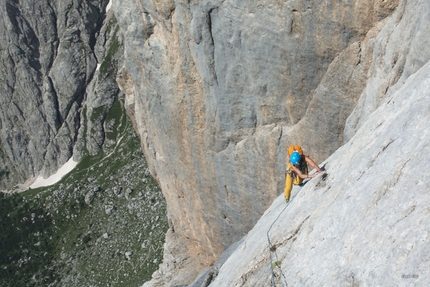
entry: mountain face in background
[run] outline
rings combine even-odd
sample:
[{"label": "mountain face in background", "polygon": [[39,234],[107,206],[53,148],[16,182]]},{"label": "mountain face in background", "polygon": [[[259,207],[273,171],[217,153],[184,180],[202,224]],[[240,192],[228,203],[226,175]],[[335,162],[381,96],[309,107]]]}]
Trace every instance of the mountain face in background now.
[{"label": "mountain face in background", "polygon": [[[322,162],[337,150],[336,155],[327,161],[328,183],[353,188],[342,180],[355,172],[355,162],[365,171],[367,162],[342,160],[342,150],[347,157],[367,146],[361,141],[379,141],[370,155],[376,159],[379,149],[400,156],[388,147],[397,146],[404,139],[381,131],[381,138],[368,136],[367,132],[379,129],[369,123],[377,112],[395,117],[396,111],[379,108],[392,98],[415,97],[421,93],[397,92],[402,89],[414,89],[413,77],[420,70],[419,80],[428,79],[428,70],[423,68],[430,58],[428,31],[430,27],[430,4],[426,1],[387,0],[353,1],[280,1],[266,0],[249,3],[235,0],[176,1],[126,0],[112,2],[112,10],[105,12],[109,1],[7,1],[1,5],[0,72],[0,188],[8,189],[38,175],[49,176],[72,156],[77,161],[87,155],[97,155],[105,145],[115,147],[118,139],[105,136],[112,127],[106,116],[119,95],[125,95],[124,106],[139,137],[152,175],[156,177],[166,199],[170,228],[167,234],[163,263],[148,286],[168,286],[190,284],[200,271],[215,263],[223,251],[251,230],[265,211],[283,190],[286,150],[289,144],[299,144],[316,162]],[[250,286],[268,274],[256,272],[253,280],[249,268],[243,267],[229,280],[222,269],[215,281]],[[336,237],[356,238],[357,229],[341,234],[342,226],[355,223],[354,218],[345,217],[343,225],[324,222],[320,216],[311,216],[308,224],[317,230],[329,225],[336,226]],[[321,178],[307,187],[308,193],[318,182],[329,195],[321,205],[329,205],[330,200],[346,208],[354,208],[354,202],[338,196],[340,189],[325,190]],[[428,215],[409,201],[400,207],[400,212],[420,210],[411,225]],[[423,203],[428,203],[428,181],[415,178],[424,188],[417,191],[416,196],[427,196]],[[382,198],[387,189],[383,183],[365,190]],[[196,286],[207,286],[218,271],[212,270],[206,279],[194,282]],[[303,248],[304,258],[311,260],[322,255]],[[296,244],[310,245],[314,238],[304,236]],[[296,259],[286,250],[282,250],[283,262]],[[404,116],[414,117],[397,104],[392,107]],[[368,255],[355,252],[351,262],[358,262]],[[345,280],[359,273],[355,270],[345,268]],[[360,208],[371,208],[376,201],[360,201]],[[337,166],[332,161],[342,162],[342,177],[336,177]],[[424,90],[420,100],[426,108],[428,93]],[[389,184],[396,192],[407,185]],[[301,199],[291,203],[299,213]],[[409,241],[404,235],[393,247]],[[267,261],[255,253],[259,266]],[[407,248],[420,250],[420,241]],[[370,213],[370,223],[380,213]],[[264,238],[261,228],[252,231]],[[420,139],[428,148],[428,136]],[[398,174],[399,165],[393,171],[388,177]],[[407,129],[408,121],[397,121]],[[340,210],[335,208],[328,211],[336,215]],[[271,209],[279,211],[279,201]],[[284,246],[289,239],[277,242]],[[416,113],[425,122],[424,115]]]},{"label": "mountain face in background", "polygon": [[[102,64],[107,57],[104,47],[116,40],[114,36],[116,24],[102,28],[106,15],[105,8],[109,1],[43,1],[5,1],[0,6],[1,19],[0,62],[1,67],[0,104],[0,154],[2,159],[0,163],[1,181],[0,188],[5,189],[38,175],[48,176],[52,174],[72,156],[79,161],[85,148],[92,154],[96,154],[104,142],[103,120],[119,91],[115,81],[115,67],[105,63],[105,72],[92,82],[98,63]],[[112,61],[116,56],[111,54]]]}]

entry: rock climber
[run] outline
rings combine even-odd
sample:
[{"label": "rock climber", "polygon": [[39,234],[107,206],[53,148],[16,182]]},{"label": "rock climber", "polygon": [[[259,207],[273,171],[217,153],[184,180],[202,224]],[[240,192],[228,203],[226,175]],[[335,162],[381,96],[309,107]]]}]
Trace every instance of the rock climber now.
[{"label": "rock climber", "polygon": [[[301,185],[304,179],[308,178],[312,178],[316,176],[323,171],[321,169],[309,156],[304,155],[301,147],[297,145],[288,147],[288,152],[289,160],[286,169],[286,180],[284,192],[284,196],[287,204],[289,203],[292,185]],[[308,164],[315,168],[317,172],[310,175],[308,173]]]}]

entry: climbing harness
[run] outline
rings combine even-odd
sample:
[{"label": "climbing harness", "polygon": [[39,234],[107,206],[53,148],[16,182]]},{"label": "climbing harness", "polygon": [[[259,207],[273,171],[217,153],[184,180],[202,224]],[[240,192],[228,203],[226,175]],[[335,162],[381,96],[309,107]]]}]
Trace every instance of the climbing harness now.
[{"label": "climbing harness", "polygon": [[[280,269],[280,267],[275,248],[276,262],[273,262],[272,253],[272,249],[273,247],[271,242],[270,239],[269,233],[273,226],[287,208],[289,205],[299,193],[304,185],[310,180],[307,180],[300,185],[300,189],[298,191],[294,196],[286,205],[272,223],[269,228],[266,234],[267,235],[269,254],[270,252],[270,256],[271,276],[272,274],[271,281],[271,286],[275,286],[275,280],[274,265],[278,266]],[[284,279],[285,286],[289,287],[288,286],[285,275],[283,274],[281,269],[281,274]]]}]

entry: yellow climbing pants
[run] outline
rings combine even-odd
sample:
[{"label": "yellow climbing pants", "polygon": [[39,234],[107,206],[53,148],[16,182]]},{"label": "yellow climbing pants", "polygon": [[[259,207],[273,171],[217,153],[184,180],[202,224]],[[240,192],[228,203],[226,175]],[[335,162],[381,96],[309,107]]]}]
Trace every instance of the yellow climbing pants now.
[{"label": "yellow climbing pants", "polygon": [[301,185],[303,181],[303,179],[298,176],[293,177],[291,172],[290,172],[286,174],[286,179],[284,191],[284,198],[286,199],[290,199],[291,192],[293,184],[296,185]]}]

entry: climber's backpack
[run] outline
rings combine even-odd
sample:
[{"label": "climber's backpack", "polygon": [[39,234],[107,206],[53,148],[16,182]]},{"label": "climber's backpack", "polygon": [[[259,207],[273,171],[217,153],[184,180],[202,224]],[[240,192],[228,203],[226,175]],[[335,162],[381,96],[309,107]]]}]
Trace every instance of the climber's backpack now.
[{"label": "climber's backpack", "polygon": [[288,149],[288,156],[292,156],[290,155],[295,151],[297,151],[300,155],[304,155],[303,154],[302,148],[298,145],[292,145],[294,146],[289,146]]}]

